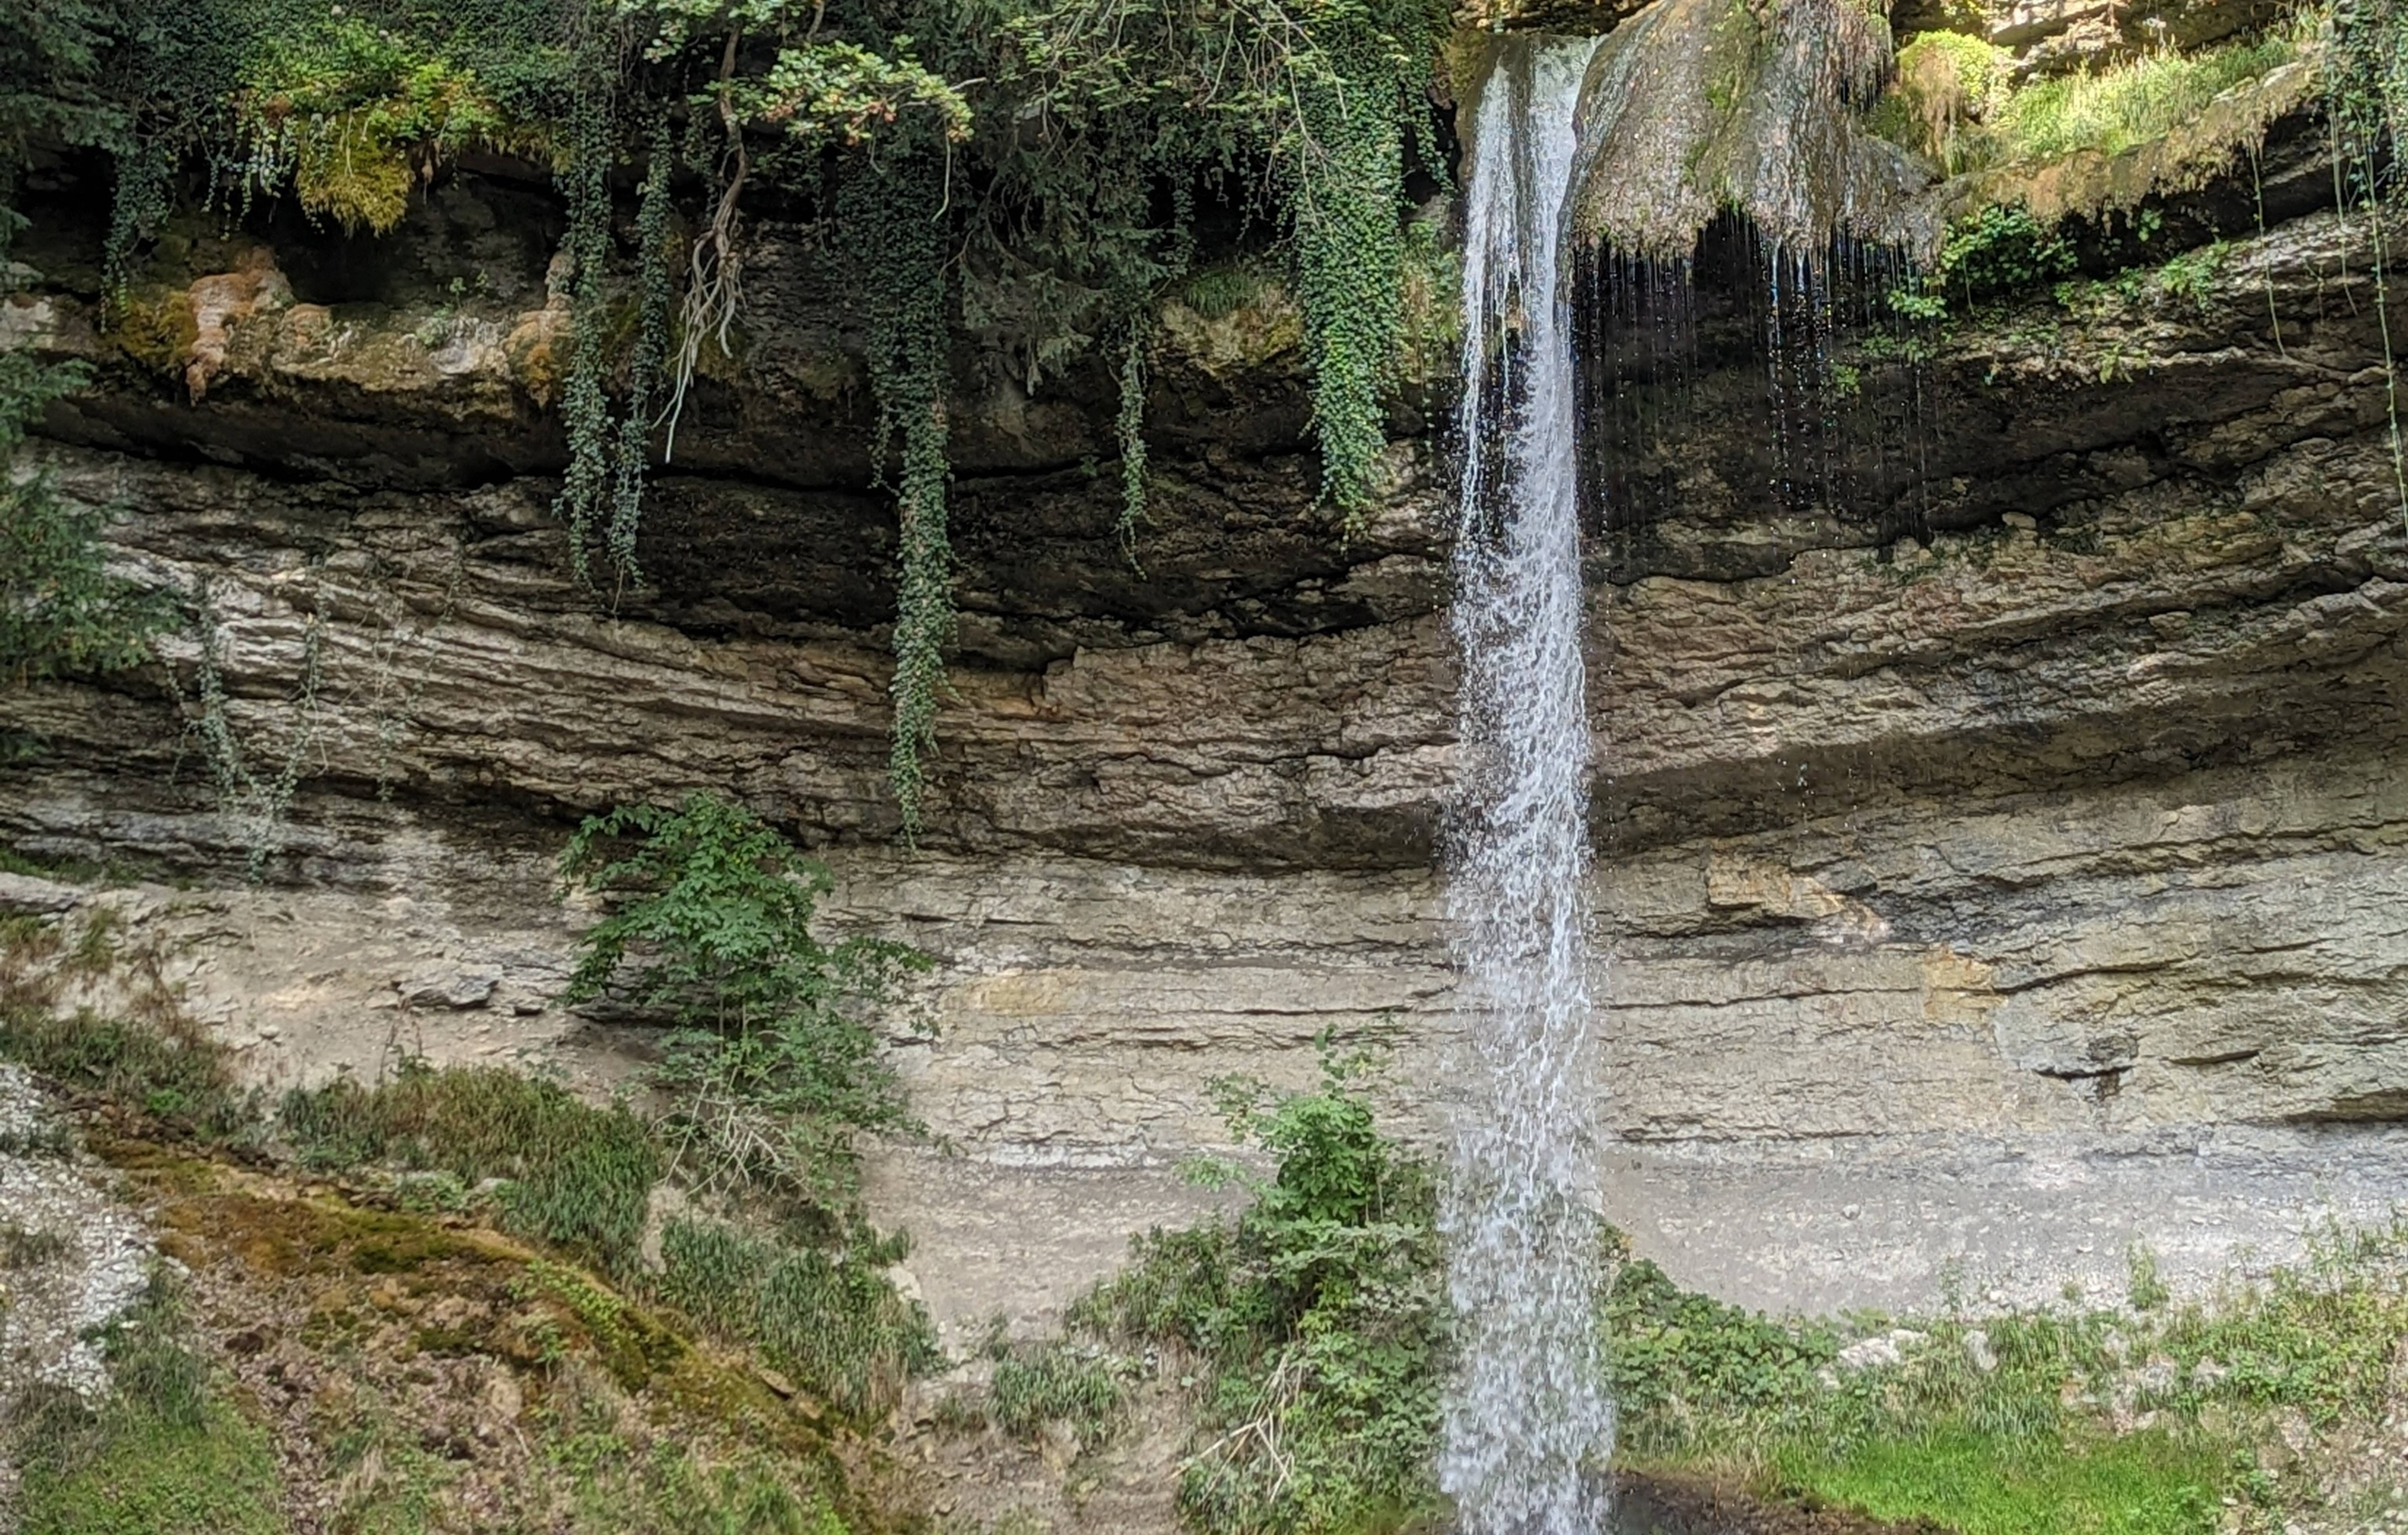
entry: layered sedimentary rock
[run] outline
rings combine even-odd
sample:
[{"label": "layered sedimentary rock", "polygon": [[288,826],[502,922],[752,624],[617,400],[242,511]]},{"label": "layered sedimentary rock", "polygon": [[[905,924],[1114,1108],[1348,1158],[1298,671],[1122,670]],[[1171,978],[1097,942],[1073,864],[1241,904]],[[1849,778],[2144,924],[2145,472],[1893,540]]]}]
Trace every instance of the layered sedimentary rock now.
[{"label": "layered sedimentary rock", "polygon": [[[555,516],[545,205],[532,192],[463,179],[390,246],[207,236],[136,294],[130,324],[96,326],[80,226],[63,219],[22,252],[46,278],[0,315],[12,341],[99,361],[99,386],[50,416],[45,454],[72,493],[109,507],[125,567],[187,592],[194,620],[140,673],[8,693],[0,722],[43,743],[7,769],[0,829],[18,851],[198,882],[112,896],[263,1079],[374,1069],[398,1049],[460,1057],[529,1051],[609,1080],[644,1034],[555,1008],[578,913],[557,901],[548,865],[572,818],[616,802],[719,789],[824,851],[840,876],[834,920],[910,938],[940,962],[894,1029],[918,1111],[959,1158],[896,1151],[876,1185],[917,1229],[948,1315],[1039,1304],[1111,1262],[1123,1231],[1185,1208],[1170,1167],[1226,1140],[1206,1086],[1221,1073],[1309,1081],[1317,1036],[1393,1045],[1386,1102],[1409,1128],[1436,1123],[1451,1017],[1435,874],[1453,748],[1443,575],[1452,513],[1416,400],[1399,405],[1387,507],[1352,540],[1314,500],[1292,313],[1169,314],[1151,409],[1158,489],[1133,563],[1121,552],[1101,371],[1039,385],[967,347],[957,365],[955,518],[964,634],[921,846],[898,849],[884,782],[892,513],[869,482],[869,421],[845,328],[801,247],[764,234],[747,356],[704,386],[649,495],[639,587],[580,591]],[[1625,1212],[1711,1278],[1721,1258],[1653,1188],[1733,1158],[2099,1156],[2237,1145],[2391,1177],[2408,1106],[2408,791],[2399,787],[2408,551],[2364,222],[2301,211],[2174,284],[2145,276],[1956,327],[1926,366],[1928,409],[1900,440],[1927,465],[1911,538],[1880,508],[1775,509],[1743,416],[1684,445],[1682,509],[1595,546],[1590,603],[1605,1122],[1633,1157]],[[1756,1242],[1732,1288],[1777,1301],[1778,1236]],[[1895,1265],[1902,1287],[1927,1282],[1944,1251]]]}]

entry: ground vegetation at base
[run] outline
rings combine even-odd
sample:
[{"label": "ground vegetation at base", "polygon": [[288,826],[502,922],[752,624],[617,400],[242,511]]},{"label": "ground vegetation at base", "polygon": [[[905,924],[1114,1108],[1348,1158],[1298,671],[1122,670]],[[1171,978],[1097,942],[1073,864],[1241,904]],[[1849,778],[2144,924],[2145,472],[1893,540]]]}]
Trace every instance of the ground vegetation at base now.
[{"label": "ground vegetation at base", "polygon": [[[1928,1317],[1771,1318],[1684,1290],[1608,1231],[1612,1278],[1598,1305],[1622,1413],[1616,1468],[1649,1484],[1717,1485],[1736,1497],[1983,1535],[2162,1535],[2379,1528],[2408,1516],[2408,1226],[2327,1232],[2307,1265],[2234,1280],[2213,1297],[2175,1302],[2145,1250],[2134,1249],[2121,1305],[2076,1301],[1996,1315],[1953,1304]],[[1316,1091],[1275,1098],[1238,1095],[1239,1126],[1277,1163],[1244,1212],[1195,1228],[1140,1238],[1128,1269],[1074,1308],[1063,1340],[999,1352],[984,1396],[946,1414],[958,1428],[1105,1444],[1153,1390],[1183,1393],[1195,1425],[1181,1469],[1179,1508],[1190,1528],[1215,1535],[1416,1530],[1443,1515],[1434,1479],[1440,1399],[1451,1366],[1429,1169],[1379,1132],[1354,1085],[1336,1072]]]}]

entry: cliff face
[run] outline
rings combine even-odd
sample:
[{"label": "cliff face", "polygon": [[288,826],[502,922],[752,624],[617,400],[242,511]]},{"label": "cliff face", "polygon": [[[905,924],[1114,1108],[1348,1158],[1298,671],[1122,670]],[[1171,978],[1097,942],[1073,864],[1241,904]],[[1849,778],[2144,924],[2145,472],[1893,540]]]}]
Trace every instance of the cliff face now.
[{"label": "cliff face", "polygon": [[[165,252],[119,329],[98,330],[71,183],[19,252],[44,279],[0,313],[11,341],[99,362],[97,388],[52,412],[45,452],[75,495],[111,506],[125,564],[192,594],[202,620],[111,687],[50,683],[0,696],[0,724],[44,739],[0,792],[0,830],[22,854],[187,876],[114,897],[263,1080],[377,1069],[389,1051],[536,1056],[605,1082],[641,1051],[641,1032],[555,1010],[570,931],[549,865],[574,815],[706,786],[735,795],[824,850],[839,875],[838,921],[908,937],[941,961],[915,1005],[935,1039],[896,1040],[919,1113],[962,1155],[886,1154],[874,1184],[883,1215],[915,1227],[923,1282],[946,1320],[1039,1311],[1116,1260],[1124,1233],[1193,1206],[1170,1166],[1224,1140],[1205,1087],[1219,1073],[1307,1080],[1317,1034],[1397,1047],[1389,1100],[1404,1123],[1437,1126],[1451,1012],[1434,867],[1451,763],[1446,474],[1416,395],[1398,407],[1384,509],[1351,540],[1314,502],[1294,320],[1273,297],[1221,319],[1168,311],[1148,421],[1157,485],[1133,563],[1121,552],[1107,381],[1096,368],[1035,385],[1001,353],[965,346],[953,373],[961,644],[922,846],[899,851],[884,774],[893,519],[870,475],[871,421],[827,274],[798,231],[761,231],[741,360],[705,382],[649,493],[638,589],[580,591],[551,505],[562,450],[549,407],[561,320],[543,281],[557,214],[508,179],[461,176],[388,242],[207,232]],[[2186,280],[2106,283],[1949,325],[1924,368],[1926,409],[1896,444],[1927,464],[1915,538],[1849,509],[1766,508],[1743,413],[1682,446],[1683,500],[1637,537],[1598,539],[1590,617],[1605,1112],[1626,1155],[1605,1205],[1676,1269],[1761,1304],[1887,1301],[1925,1293],[1952,1259],[2007,1289],[2120,1273],[2124,1241],[2144,1236],[2196,1271],[2250,1241],[2278,1255],[2317,1189],[2347,1211],[2408,1189],[2408,794],[2393,774],[2408,667],[2408,549],[2365,224],[2285,201]]]}]

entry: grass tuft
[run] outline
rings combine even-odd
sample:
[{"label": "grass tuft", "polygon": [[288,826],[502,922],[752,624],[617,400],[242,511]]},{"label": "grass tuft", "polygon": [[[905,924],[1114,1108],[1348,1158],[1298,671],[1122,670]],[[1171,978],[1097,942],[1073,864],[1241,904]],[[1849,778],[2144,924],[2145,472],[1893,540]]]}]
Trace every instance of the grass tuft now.
[{"label": "grass tuft", "polygon": [[920,1303],[903,1298],[882,1270],[901,1257],[900,1244],[860,1240],[842,1249],[789,1245],[719,1220],[681,1218],[668,1222],[663,1230],[661,1295],[713,1332],[756,1348],[848,1413],[863,1417],[896,1400],[906,1379],[940,1363],[932,1325]]},{"label": "grass tuft", "polygon": [[506,1224],[520,1233],[557,1244],[622,1277],[637,1269],[650,1190],[664,1171],[663,1158],[646,1125],[622,1105],[597,1110],[555,1084],[497,1068],[434,1067],[408,1061],[393,1079],[370,1088],[348,1080],[287,1095],[281,1119],[305,1165],[328,1169],[385,1161],[413,1170],[444,1172],[468,1185],[501,1179],[498,1200]]},{"label": "grass tuft", "polygon": [[1083,1442],[1097,1442],[1107,1436],[1124,1406],[1121,1376],[1128,1363],[1099,1347],[1058,1341],[1024,1355],[1010,1355],[997,1361],[992,1380],[993,1421],[1011,1434],[1028,1436],[1057,1421],[1070,1427]]}]

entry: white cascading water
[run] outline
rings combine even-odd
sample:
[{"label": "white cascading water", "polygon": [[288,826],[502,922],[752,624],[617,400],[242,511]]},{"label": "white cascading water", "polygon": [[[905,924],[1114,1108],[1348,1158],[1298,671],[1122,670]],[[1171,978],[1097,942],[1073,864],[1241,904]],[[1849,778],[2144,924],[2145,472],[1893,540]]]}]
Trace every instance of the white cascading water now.
[{"label": "white cascading water", "polygon": [[1598,1535],[1604,1528],[1614,1419],[1590,1313],[1596,1277],[1596,1082],[1590,1067],[1584,901],[1588,732],[1585,703],[1575,442],[1576,409],[1564,215],[1574,167],[1575,109],[1596,39],[1502,38],[1472,119],[1463,258],[1464,385],[1459,419],[1463,469],[1453,622],[1459,653],[1462,770],[1450,833],[1449,911],[1461,982],[1469,1065],[1445,1223],[1463,1367],[1448,1413],[1440,1474],[1466,1535]]}]

